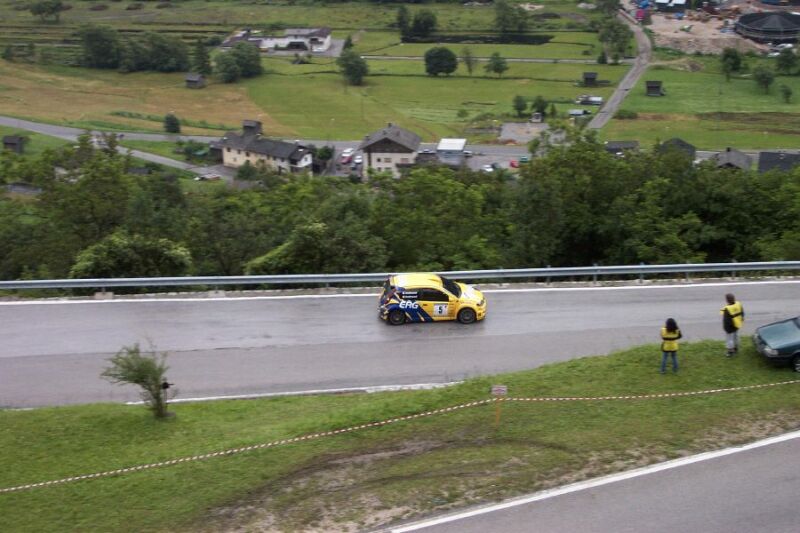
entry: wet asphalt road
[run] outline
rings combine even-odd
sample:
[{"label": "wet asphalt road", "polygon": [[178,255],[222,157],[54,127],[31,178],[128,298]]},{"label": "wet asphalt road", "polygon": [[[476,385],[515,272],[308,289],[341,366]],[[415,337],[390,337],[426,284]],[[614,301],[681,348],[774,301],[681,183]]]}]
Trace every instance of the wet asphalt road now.
[{"label": "wet asphalt road", "polygon": [[618,289],[503,291],[487,293],[489,309],[486,321],[468,326],[453,323],[411,324],[395,328],[377,320],[377,294],[328,297],[196,299],[173,301],[87,301],[78,303],[18,304],[0,303],[0,406],[20,407],[139,399],[135,388],[112,385],[99,378],[108,358],[123,346],[138,342],[170,353],[168,378],[177,385],[181,398],[383,385],[447,382],[477,375],[519,370],[585,355],[599,354],[647,342],[658,342],[658,330],[667,316],[676,317],[687,340],[722,337],[718,312],[725,292],[734,290],[747,311],[746,335],[758,325],[800,313],[800,282],[762,283],[733,286],[700,286]]}]

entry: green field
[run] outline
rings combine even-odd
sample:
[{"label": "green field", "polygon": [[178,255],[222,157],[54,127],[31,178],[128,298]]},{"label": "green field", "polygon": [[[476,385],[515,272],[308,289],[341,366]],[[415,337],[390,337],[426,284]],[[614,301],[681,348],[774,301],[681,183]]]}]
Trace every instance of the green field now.
[{"label": "green field", "polygon": [[[503,405],[500,426],[494,427],[495,407],[484,406],[344,435],[151,470],[0,495],[0,511],[6,531],[191,531],[256,530],[269,519],[277,530],[366,528],[396,519],[505,498],[569,482],[748,441],[794,428],[800,420],[800,389],[796,384],[741,392],[654,400],[589,402],[515,403]],[[797,376],[787,368],[773,368],[762,361],[748,344],[737,358],[724,358],[722,343],[709,341],[682,345],[680,374],[659,375],[660,352],[655,344],[601,357],[548,365],[537,370],[474,380],[448,389],[385,394],[302,397],[173,405],[177,418],[156,423],[142,407],[104,404],[19,411],[0,411],[0,488],[217,451],[364,423],[487,398],[490,384],[507,384],[510,396],[596,396],[691,391],[792,380]]]},{"label": "green field", "polygon": [[[292,127],[298,137],[311,138],[356,139],[392,121],[416,132],[428,141],[444,136],[462,135],[469,119],[489,112],[499,118],[512,112],[512,100],[515,95],[522,95],[532,99],[537,95],[568,102],[587,90],[575,85],[587,66],[561,63],[509,63],[509,69],[502,78],[486,76],[480,63],[473,77],[468,76],[461,66],[454,76],[431,77],[424,74],[424,62],[417,60],[369,60],[370,74],[363,87],[346,86],[331,64],[290,65],[287,61],[272,59],[264,62],[272,74],[245,82],[251,99],[281,125]],[[591,65],[591,69],[598,72],[600,77],[615,84],[591,90],[593,94],[608,97],[628,66]],[[457,117],[460,110],[466,111],[467,117]],[[561,103],[562,108],[575,107],[570,103]]]},{"label": "green field", "polygon": [[[655,65],[642,76],[638,85],[624,101],[622,108],[640,113],[636,120],[614,120],[601,132],[605,139],[636,139],[646,144],[674,137],[680,137],[702,149],[723,149],[727,146],[746,149],[775,148],[795,148],[800,142],[800,79],[796,76],[778,76],[767,95],[746,73],[725,81],[715,58],[690,58],[671,65]],[[667,97],[646,97],[644,88],[645,80],[663,80]],[[789,86],[794,95],[790,103],[784,103],[778,88],[781,84]],[[751,68],[760,62],[771,64],[772,61],[747,58]],[[686,70],[689,63],[699,71]]]},{"label": "green field", "polygon": [[[582,32],[556,32],[549,34],[555,37],[546,44],[532,45],[504,44],[500,45],[484,44],[464,44],[444,43],[440,45],[433,43],[399,43],[394,33],[396,45],[390,46],[391,40],[385,38],[383,47],[371,52],[366,48],[366,44],[359,43],[359,51],[365,54],[374,55],[410,57],[422,57],[427,50],[435,46],[444,46],[450,48],[459,56],[464,47],[468,47],[476,57],[488,57],[497,52],[506,58],[530,58],[595,60],[601,49],[596,33]],[[379,37],[373,37],[377,43]]]}]

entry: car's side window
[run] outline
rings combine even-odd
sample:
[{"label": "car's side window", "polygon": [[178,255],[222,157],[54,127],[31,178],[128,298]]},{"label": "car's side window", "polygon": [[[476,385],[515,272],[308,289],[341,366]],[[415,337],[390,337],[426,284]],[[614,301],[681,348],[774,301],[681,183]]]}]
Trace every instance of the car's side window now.
[{"label": "car's side window", "polygon": [[434,289],[420,289],[419,300],[438,302],[448,302],[449,298],[446,294],[441,291]]}]

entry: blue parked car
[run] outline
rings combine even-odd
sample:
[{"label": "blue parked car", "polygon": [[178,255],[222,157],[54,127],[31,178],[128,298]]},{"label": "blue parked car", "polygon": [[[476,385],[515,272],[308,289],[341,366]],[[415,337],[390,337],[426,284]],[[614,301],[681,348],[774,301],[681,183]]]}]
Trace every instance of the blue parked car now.
[{"label": "blue parked car", "polygon": [[800,372],[800,317],[796,317],[758,327],[753,337],[757,351],[769,360],[780,362],[790,362],[796,372]]}]

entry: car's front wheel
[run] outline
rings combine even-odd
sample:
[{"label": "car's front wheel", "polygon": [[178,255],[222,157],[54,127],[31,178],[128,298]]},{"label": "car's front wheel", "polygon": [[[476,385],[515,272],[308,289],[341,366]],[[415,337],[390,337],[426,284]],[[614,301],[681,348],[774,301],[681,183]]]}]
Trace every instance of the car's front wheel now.
[{"label": "car's front wheel", "polygon": [[794,371],[800,373],[800,354],[796,354],[792,359],[792,363]]},{"label": "car's front wheel", "polygon": [[476,318],[476,312],[471,308],[463,308],[458,312],[457,319],[460,323],[465,324],[469,324],[475,322]]},{"label": "car's front wheel", "polygon": [[390,311],[388,315],[388,320],[389,324],[397,326],[398,325],[402,325],[405,321],[405,313],[401,310],[395,309]]}]

